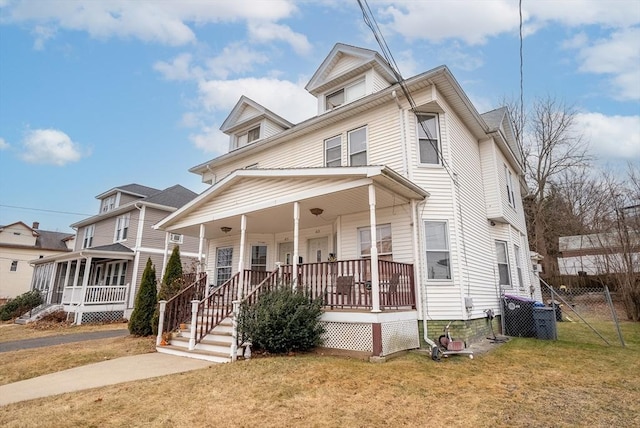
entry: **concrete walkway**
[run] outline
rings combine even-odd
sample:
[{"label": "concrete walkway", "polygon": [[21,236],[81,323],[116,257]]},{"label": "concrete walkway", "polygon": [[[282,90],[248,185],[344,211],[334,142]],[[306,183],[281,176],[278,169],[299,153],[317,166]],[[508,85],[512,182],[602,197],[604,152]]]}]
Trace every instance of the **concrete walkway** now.
[{"label": "concrete walkway", "polygon": [[149,353],[119,358],[78,367],[22,381],[0,386],[0,406],[38,398],[94,388],[137,380],[145,379],[209,367],[211,362],[159,353]]},{"label": "concrete walkway", "polygon": [[90,340],[111,338],[129,336],[129,331],[125,328],[119,328],[121,329],[106,330],[90,332],[79,333],[60,335],[29,339],[25,339],[0,343],[0,352],[5,352],[43,347],[76,342]]}]

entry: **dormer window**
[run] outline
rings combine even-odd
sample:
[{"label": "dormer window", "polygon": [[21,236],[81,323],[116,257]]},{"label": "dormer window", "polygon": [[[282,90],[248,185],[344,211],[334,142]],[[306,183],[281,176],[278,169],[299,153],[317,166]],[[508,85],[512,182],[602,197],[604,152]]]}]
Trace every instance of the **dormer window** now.
[{"label": "dormer window", "polygon": [[113,195],[109,197],[104,199],[103,199],[102,203],[101,212],[104,213],[108,212],[114,209],[115,208],[116,200],[116,195]]},{"label": "dormer window", "polygon": [[344,87],[339,90],[329,94],[325,98],[325,110],[328,111],[342,105],[353,101],[362,97],[366,94],[365,79],[363,78]]},{"label": "dormer window", "polygon": [[257,127],[250,129],[247,134],[247,139],[249,143],[259,139],[260,137],[260,126],[257,126]]}]

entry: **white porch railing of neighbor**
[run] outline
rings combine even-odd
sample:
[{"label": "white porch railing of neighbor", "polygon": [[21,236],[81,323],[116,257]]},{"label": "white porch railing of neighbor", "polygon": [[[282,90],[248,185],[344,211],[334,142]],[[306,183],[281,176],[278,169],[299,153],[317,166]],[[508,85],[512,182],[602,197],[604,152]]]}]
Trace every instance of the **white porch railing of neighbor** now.
[{"label": "white porch railing of neighbor", "polygon": [[104,304],[108,303],[112,304],[119,303],[124,303],[126,298],[126,292],[129,285],[118,286],[108,285],[110,286],[102,285],[95,285],[87,286],[84,303],[86,304]]}]

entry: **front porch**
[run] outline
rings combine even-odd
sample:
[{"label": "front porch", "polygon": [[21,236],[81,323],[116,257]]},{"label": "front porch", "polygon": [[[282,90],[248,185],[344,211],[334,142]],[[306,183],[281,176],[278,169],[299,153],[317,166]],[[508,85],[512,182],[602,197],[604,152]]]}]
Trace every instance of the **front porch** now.
[{"label": "front porch", "polygon": [[377,265],[379,291],[375,297],[371,281],[371,259],[357,259],[314,263],[304,263],[296,265],[279,265],[271,272],[246,270],[237,274],[220,286],[212,287],[208,285],[206,274],[169,301],[160,301],[160,319],[157,339],[158,351],[205,359],[233,361],[242,355],[242,339],[238,338],[237,321],[241,301],[255,302],[266,292],[282,284],[295,287],[311,299],[321,299],[325,311],[320,321],[326,328],[322,346],[328,351],[336,351],[362,357],[382,358],[397,352],[419,347],[419,338],[413,265],[380,260]]}]

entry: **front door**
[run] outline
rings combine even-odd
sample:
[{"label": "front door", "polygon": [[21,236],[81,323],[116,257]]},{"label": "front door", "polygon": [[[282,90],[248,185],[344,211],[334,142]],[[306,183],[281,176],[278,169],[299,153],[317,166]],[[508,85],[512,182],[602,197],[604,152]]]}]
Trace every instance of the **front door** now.
[{"label": "front door", "polygon": [[294,248],[293,242],[283,242],[278,244],[278,261],[286,265],[291,265],[293,261],[293,246]]},{"label": "front door", "polygon": [[328,257],[328,237],[323,237],[321,238],[308,239],[308,263],[314,263],[327,261]]}]

